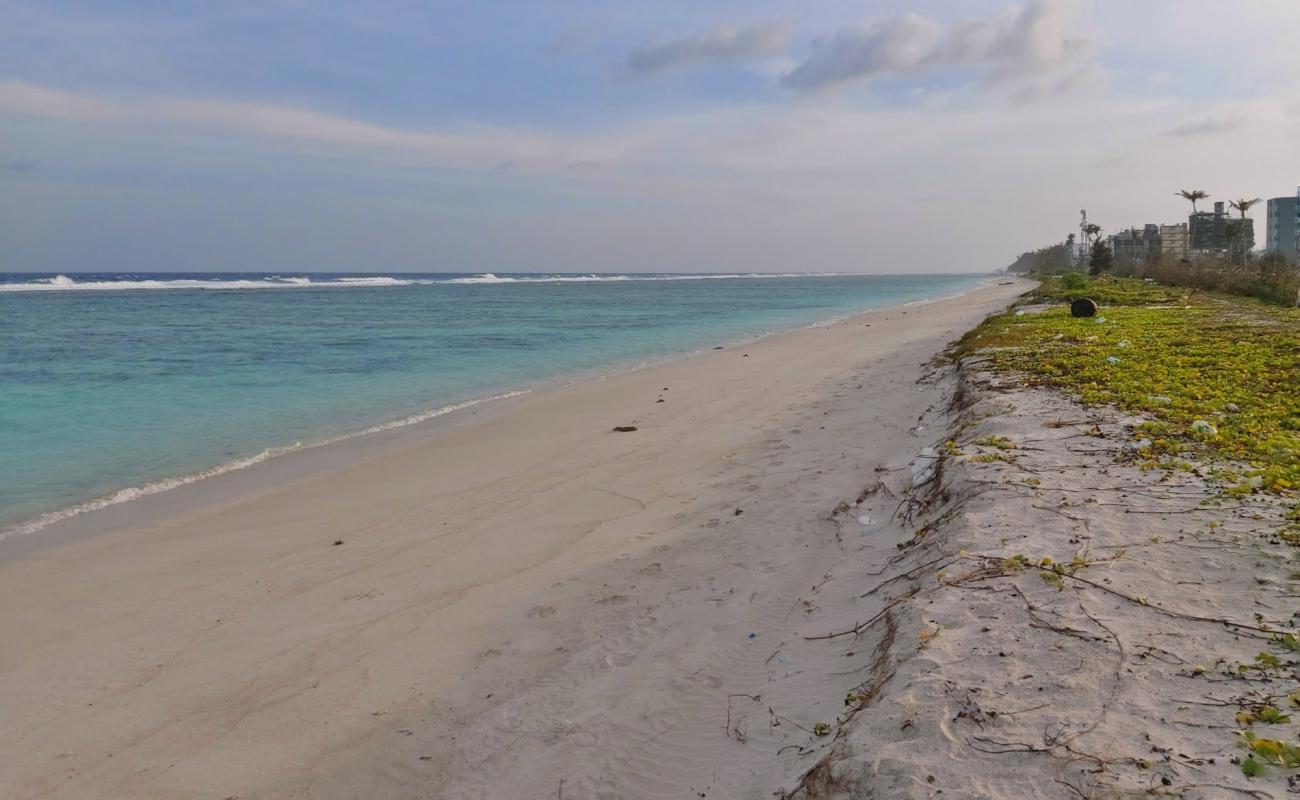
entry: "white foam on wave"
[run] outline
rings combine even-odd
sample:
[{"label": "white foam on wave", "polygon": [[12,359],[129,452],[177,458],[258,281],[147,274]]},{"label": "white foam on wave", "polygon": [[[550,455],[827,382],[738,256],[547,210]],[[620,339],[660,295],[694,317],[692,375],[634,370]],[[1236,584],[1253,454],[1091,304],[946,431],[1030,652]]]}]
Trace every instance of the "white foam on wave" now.
[{"label": "white foam on wave", "polygon": [[92,281],[78,281],[65,275],[19,283],[0,283],[0,293],[72,291],[183,290],[294,289],[309,288],[345,288],[403,286],[431,282],[385,276],[363,277],[348,277],[316,282],[307,277],[286,277],[274,276],[256,279],[159,279]]},{"label": "white foam on wave", "polygon": [[206,290],[390,287],[438,284],[463,285],[679,281],[825,277],[850,276],[854,273],[739,273],[717,274],[608,274],[565,275],[551,274],[503,276],[491,272],[447,279],[407,278],[384,276],[341,277],[328,280],[314,280],[310,277],[274,276],[252,279],[199,279],[77,280],[66,275],[37,279],[27,282],[0,283],[0,293],[77,291]]},{"label": "white foam on wave", "polygon": [[585,275],[559,275],[545,274],[534,276],[529,275],[503,276],[492,273],[485,273],[442,281],[448,284],[468,285],[485,284],[575,283],[675,281],[739,279],[829,277],[841,277],[853,275],[853,273],[739,273],[717,274],[650,274],[644,275],[628,274],[606,275],[589,274]]},{"label": "white foam on wave", "polygon": [[513,283],[518,282],[515,278],[509,277],[501,277],[491,273],[484,273],[477,275],[452,279],[444,281],[449,284],[480,284]]},{"label": "white foam on wave", "polygon": [[403,279],[386,276],[375,276],[373,277],[342,277],[330,282],[314,283],[307,279],[309,284],[316,286],[330,286],[334,285],[357,286],[404,286],[430,282],[410,279]]},{"label": "white foam on wave", "polygon": [[348,433],[304,444],[300,442],[266,449],[254,455],[230,461],[201,471],[148,483],[138,487],[128,487],[82,503],[45,514],[14,526],[0,530],[0,542],[12,537],[31,534],[58,522],[89,512],[128,502],[250,467],[275,457],[336,443],[366,435],[409,426],[481,404],[527,395],[532,390],[517,390],[479,399],[461,402],[422,412]]}]

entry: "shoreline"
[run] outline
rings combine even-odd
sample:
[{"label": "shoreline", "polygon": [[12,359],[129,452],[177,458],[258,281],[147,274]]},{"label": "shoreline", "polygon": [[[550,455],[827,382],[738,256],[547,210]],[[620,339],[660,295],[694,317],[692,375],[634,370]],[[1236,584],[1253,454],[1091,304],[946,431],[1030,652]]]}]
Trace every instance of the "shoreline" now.
[{"label": "shoreline", "polygon": [[[414,412],[316,440],[268,447],[258,452],[180,474],[148,481],[57,508],[0,528],[0,559],[97,533],[133,522],[126,514],[105,515],[120,506],[139,503],[157,496],[189,489],[198,496],[184,498],[196,504],[229,494],[221,489],[204,496],[197,487],[233,474],[255,469],[264,464],[289,458],[310,458],[309,453],[354,442],[354,455],[372,455],[380,442],[372,440],[370,448],[357,441],[406,428],[411,436],[426,436],[447,425],[458,424],[463,417],[493,412],[494,408],[530,394],[561,390],[589,381],[597,381],[717,350],[742,346],[791,331],[830,325],[870,312],[923,305],[953,299],[1016,277],[992,275],[962,291],[893,305],[850,312],[791,327],[778,328],[709,346],[645,357],[627,365],[616,364],[555,376],[535,384],[504,387],[492,394],[453,402],[441,407]],[[174,502],[144,511],[144,520],[179,510],[180,503]],[[301,469],[280,470],[280,476],[300,476],[314,468],[303,464]],[[321,459],[326,466],[338,463],[335,453]],[[737,276],[708,276],[712,279]],[[31,540],[39,534],[41,541]]]},{"label": "shoreline", "polygon": [[510,401],[500,409],[309,473],[251,484],[231,495],[0,560],[0,707],[7,709],[0,758],[16,767],[0,777],[0,794],[18,797],[244,797],[273,798],[597,796],[754,796],[795,779],[821,751],[805,732],[843,709],[844,689],[869,659],[802,642],[830,620],[870,613],[874,600],[831,601],[831,577],[857,588],[897,552],[880,512],[863,507],[848,524],[832,511],[882,478],[896,480],[941,431],[949,385],[929,378],[932,357],[988,314],[1011,303],[1028,283],[1011,280],[950,299],[880,310]]}]

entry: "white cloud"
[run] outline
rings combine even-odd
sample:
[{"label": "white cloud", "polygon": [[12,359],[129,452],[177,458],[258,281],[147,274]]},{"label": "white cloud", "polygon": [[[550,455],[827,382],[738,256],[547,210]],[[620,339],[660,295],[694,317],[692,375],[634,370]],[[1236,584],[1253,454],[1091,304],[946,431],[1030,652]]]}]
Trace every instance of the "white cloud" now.
[{"label": "white cloud", "polygon": [[915,14],[906,14],[869,27],[842,30],[833,37],[816,40],[810,57],[781,78],[786,89],[814,91],[887,74],[912,74],[943,66],[972,66],[984,69],[987,80],[995,82],[1030,80],[1044,87],[1052,83],[1042,81],[1044,72],[1074,64],[1085,48],[1083,41],[1070,35],[1071,4],[1066,0],[1034,0],[1026,6],[1012,7],[990,18],[956,23],[946,31],[939,23]]},{"label": "white cloud", "polygon": [[1211,136],[1234,132],[1243,127],[1245,120],[1240,117],[1207,117],[1178,125],[1164,130],[1161,135],[1167,137],[1188,137]]},{"label": "white cloud", "polygon": [[103,120],[117,115],[118,111],[112,104],[75,94],[53,90],[30,84],[12,81],[0,81],[0,112],[72,120]]},{"label": "white cloud", "polygon": [[778,22],[758,24],[742,28],[722,28],[664,43],[642,46],[628,55],[626,64],[633,72],[652,73],[671,69],[709,64],[743,62],[777,54],[785,49],[790,33],[788,24]]},{"label": "white cloud", "polygon": [[936,23],[915,14],[907,14],[872,28],[856,30],[843,30],[830,39],[819,39],[814,45],[813,53],[808,59],[782,78],[783,85],[792,89],[819,89],[884,73],[903,73],[916,71],[929,61],[942,37],[941,29]]},{"label": "white cloud", "polygon": [[404,152],[447,165],[491,167],[505,161],[532,169],[560,168],[571,162],[600,160],[616,155],[619,142],[599,137],[559,137],[535,132],[485,126],[469,126],[448,132],[430,132],[390,127],[348,117],[289,106],[260,103],[199,100],[146,99],[110,101],[18,82],[0,82],[0,113],[76,122],[90,122],[122,129],[167,130],[180,138],[196,132],[213,133],[361,150]]}]

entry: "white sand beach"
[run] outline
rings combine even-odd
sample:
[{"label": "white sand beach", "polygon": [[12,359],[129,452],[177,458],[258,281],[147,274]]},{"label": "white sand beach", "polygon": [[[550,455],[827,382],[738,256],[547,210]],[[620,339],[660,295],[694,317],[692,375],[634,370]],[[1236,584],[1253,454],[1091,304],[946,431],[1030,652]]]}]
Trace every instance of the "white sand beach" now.
[{"label": "white sand beach", "polygon": [[881,479],[904,484],[919,449],[943,443],[950,385],[929,376],[928,362],[949,342],[1029,288],[1026,281],[1003,281],[954,299],[867,313],[520,399],[494,413],[395,438],[389,445],[278,480],[272,462],[246,471],[239,490],[133,520],[127,503],[94,535],[58,538],[0,560],[0,796],[8,798],[402,798],[768,797],[797,780],[841,738],[812,735],[844,712],[845,692],[863,683],[876,660],[874,647],[836,647],[804,639],[880,612],[881,598],[859,597],[897,552],[897,535],[882,533],[893,508],[863,503],[859,519],[835,511]]}]

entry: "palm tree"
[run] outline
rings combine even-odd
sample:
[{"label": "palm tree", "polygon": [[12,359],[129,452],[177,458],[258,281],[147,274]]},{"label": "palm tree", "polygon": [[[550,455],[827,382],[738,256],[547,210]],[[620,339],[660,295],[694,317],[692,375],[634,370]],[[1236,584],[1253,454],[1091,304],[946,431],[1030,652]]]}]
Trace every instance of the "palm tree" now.
[{"label": "palm tree", "polygon": [[1232,207],[1240,212],[1241,219],[1245,219],[1246,212],[1260,201],[1259,197],[1252,199],[1241,199],[1229,202]]},{"label": "palm tree", "polygon": [[1197,213],[1197,201],[1205,199],[1211,196],[1206,191],[1199,190],[1181,190],[1175,193],[1192,203],[1193,209],[1193,213]]},{"label": "palm tree", "polygon": [[1084,229],[1085,234],[1087,238],[1087,242],[1091,247],[1094,237],[1099,236],[1102,230],[1100,226],[1094,223],[1088,223]]},{"label": "palm tree", "polygon": [[1245,262],[1247,243],[1245,236],[1246,232],[1245,221],[1247,211],[1259,202],[1259,198],[1241,199],[1230,201],[1231,207],[1239,211],[1241,222],[1239,227],[1231,226],[1227,231],[1235,243],[1240,241],[1242,262]]}]

